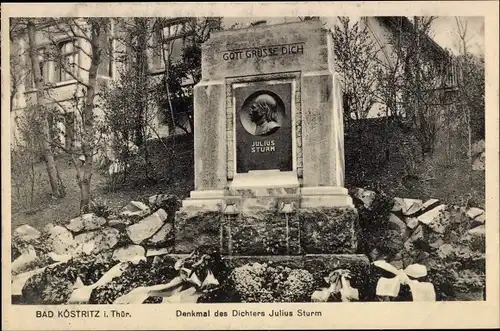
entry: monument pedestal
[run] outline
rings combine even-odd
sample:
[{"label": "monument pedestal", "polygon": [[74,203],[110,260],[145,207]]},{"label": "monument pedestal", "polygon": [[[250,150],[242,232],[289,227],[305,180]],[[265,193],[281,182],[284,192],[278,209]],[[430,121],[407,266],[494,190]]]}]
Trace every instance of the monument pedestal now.
[{"label": "monument pedestal", "polygon": [[343,122],[342,93],[339,81],[335,73],[331,34],[317,20],[298,23],[258,27],[214,33],[202,47],[202,80],[194,87],[195,188],[175,216],[175,252],[189,254],[196,248],[205,245],[218,247],[221,253],[236,266],[247,263],[273,260],[323,274],[338,268],[346,268],[365,277],[364,268],[368,268],[368,258],[357,254],[358,214],[344,186]]},{"label": "monument pedestal", "polygon": [[[200,245],[215,245],[226,255],[264,255],[285,254],[292,255],[336,253],[340,254],[355,253],[357,248],[358,216],[351,199],[344,188],[330,187],[300,188],[298,181],[294,182],[286,176],[270,181],[255,182],[255,186],[244,180],[239,181],[224,191],[193,191],[190,198],[183,201],[183,206],[176,216],[175,252],[180,253],[188,253]],[[279,186],[284,180],[288,181],[289,185]]]}]

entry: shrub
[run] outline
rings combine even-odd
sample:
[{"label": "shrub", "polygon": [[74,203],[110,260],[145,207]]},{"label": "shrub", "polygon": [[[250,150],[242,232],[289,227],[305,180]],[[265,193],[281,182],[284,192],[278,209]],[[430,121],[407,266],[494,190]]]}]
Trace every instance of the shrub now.
[{"label": "shrub", "polygon": [[360,252],[368,255],[376,250],[378,256],[383,255],[389,259],[393,257],[403,248],[403,243],[401,238],[397,232],[391,229],[388,221],[391,210],[394,204],[394,199],[382,192],[376,192],[375,198],[367,208],[361,201],[355,198],[353,199],[359,215],[359,222],[361,230],[358,247]]}]

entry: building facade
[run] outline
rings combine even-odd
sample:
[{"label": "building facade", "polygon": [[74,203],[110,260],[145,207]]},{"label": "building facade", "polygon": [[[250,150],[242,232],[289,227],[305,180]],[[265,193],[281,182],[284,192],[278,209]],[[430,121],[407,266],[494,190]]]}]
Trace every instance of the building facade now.
[{"label": "building facade", "polygon": [[[60,137],[62,144],[68,146],[75,143],[77,134],[75,124],[78,120],[78,112],[74,105],[74,100],[83,97],[79,82],[88,81],[88,70],[90,63],[91,46],[85,38],[74,38],[79,29],[85,32],[85,21],[76,19],[73,24],[62,28],[55,19],[48,22],[38,22],[35,40],[37,53],[47,97],[46,101],[58,116],[54,123],[62,133]],[[147,29],[151,32],[148,36],[148,69],[152,78],[160,81],[166,73],[166,63],[172,63],[179,59],[186,44],[200,37],[199,31],[195,31],[197,24],[196,18],[156,18],[147,20]],[[30,106],[36,103],[36,88],[31,70],[31,62],[28,51],[29,45],[26,30],[20,28],[11,37],[11,140],[14,147],[19,143],[20,132],[17,123]],[[98,91],[111,85],[113,81],[119,80],[125,66],[129,65],[134,61],[130,56],[134,36],[129,29],[135,18],[126,19],[110,19],[108,33],[102,36],[101,44],[107,56],[103,56],[98,68],[97,81]],[[393,59],[393,50],[390,41],[404,30],[412,28],[410,21],[405,17],[351,17],[352,23],[359,22],[360,26],[365,27],[380,49],[378,55],[383,62],[390,63]],[[184,130],[165,124],[165,112],[158,109],[155,124],[157,131],[163,136],[190,131],[190,111],[182,112],[176,116],[184,122]],[[429,37],[424,41],[432,46],[425,48],[437,54],[425,54],[430,59],[448,59],[445,51]],[[444,92],[454,85],[452,68],[447,60],[437,65],[449,67],[442,85]],[[305,18],[291,17],[260,20],[259,24],[276,24],[297,21]],[[338,17],[314,17],[309,19],[317,19],[322,20],[326,29],[333,29],[339,22]],[[375,104],[370,112],[369,117],[374,117],[380,115],[382,104]],[[235,18],[227,18],[222,21],[223,26],[230,27]],[[73,65],[64,68],[57,64],[62,60]],[[195,78],[182,81],[186,85],[195,84]],[[239,25],[249,26],[254,22],[249,18],[245,18],[247,23]],[[96,108],[95,112],[102,115],[102,109]]]},{"label": "building facade", "polygon": [[[62,145],[69,146],[77,141],[75,124],[78,120],[78,111],[74,101],[83,97],[81,85],[89,80],[91,46],[88,39],[90,33],[84,20],[75,19],[71,23],[65,22],[58,25],[56,19],[45,22],[36,22],[35,45],[44,87],[45,102],[55,116],[48,116],[61,133],[59,138]],[[19,122],[26,113],[37,101],[37,89],[35,85],[30,57],[28,36],[25,25],[19,24],[19,28],[14,28],[11,37],[11,144],[14,148],[21,143]],[[160,80],[165,73],[165,64],[179,60],[184,46],[192,35],[189,30],[193,26],[191,18],[177,18],[158,21],[148,20],[147,55],[147,67],[153,80]],[[134,61],[128,56],[133,46],[133,37],[128,25],[132,19],[109,19],[109,27],[101,37],[100,44],[102,48],[100,63],[98,67],[96,88],[98,93],[120,78],[121,73]],[[155,127],[163,135],[171,134],[162,120],[161,112],[159,108]],[[96,107],[95,115],[102,115],[102,110]],[[183,84],[193,84],[188,79]],[[60,65],[67,62],[67,66]]]}]

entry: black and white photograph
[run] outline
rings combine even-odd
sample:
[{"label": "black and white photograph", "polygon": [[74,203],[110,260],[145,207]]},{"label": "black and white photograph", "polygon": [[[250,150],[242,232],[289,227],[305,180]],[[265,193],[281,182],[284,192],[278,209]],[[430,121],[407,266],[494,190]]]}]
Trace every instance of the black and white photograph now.
[{"label": "black and white photograph", "polygon": [[[487,301],[486,233],[490,222],[498,223],[498,216],[486,214],[486,146],[492,146],[486,137],[485,16],[376,16],[334,16],[335,11],[318,11],[326,16],[212,16],[172,16],[165,10],[149,15],[9,16],[8,24],[9,66],[9,83],[3,82],[2,99],[8,94],[10,109],[2,109],[2,136],[10,136],[8,150],[2,145],[2,156],[10,153],[10,219],[2,218],[3,231],[10,231],[10,271],[10,305],[19,306],[112,305],[126,317],[126,304],[201,304],[197,310],[179,308],[171,318],[215,317],[209,303],[238,304],[225,312],[234,318],[325,317],[324,303],[354,305],[358,302],[400,302]],[[271,304],[308,303],[300,306],[273,306],[265,312],[247,303]],[[71,317],[94,317],[90,312],[69,310]]]}]

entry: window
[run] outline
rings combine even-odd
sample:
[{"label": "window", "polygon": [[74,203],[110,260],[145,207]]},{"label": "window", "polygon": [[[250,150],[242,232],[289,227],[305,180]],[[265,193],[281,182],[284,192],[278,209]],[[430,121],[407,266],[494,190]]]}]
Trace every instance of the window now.
[{"label": "window", "polygon": [[62,82],[71,80],[75,79],[72,77],[77,75],[77,67],[74,65],[78,63],[78,52],[75,40],[68,40],[61,42],[57,45],[57,49],[59,60],[55,67],[54,82]]},{"label": "window", "polygon": [[[186,37],[191,34],[186,32],[186,26],[184,22],[178,22],[178,21],[164,26],[158,30],[153,39],[152,67],[154,71],[164,69],[164,56],[166,60],[170,55],[170,61],[174,61],[178,59],[182,56],[182,51],[186,42]],[[163,41],[163,48],[162,46]]]}]

